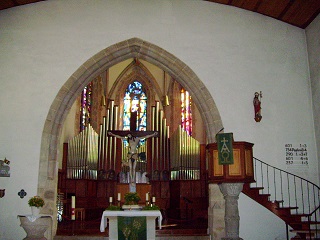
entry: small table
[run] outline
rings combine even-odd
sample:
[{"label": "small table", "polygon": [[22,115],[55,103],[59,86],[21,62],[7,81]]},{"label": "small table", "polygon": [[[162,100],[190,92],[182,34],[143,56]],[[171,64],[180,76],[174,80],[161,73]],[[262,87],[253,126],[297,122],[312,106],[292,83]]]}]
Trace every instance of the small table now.
[{"label": "small table", "polygon": [[[18,215],[21,224],[20,226],[24,229],[27,234],[26,238],[23,239],[25,240],[29,240],[27,239],[33,240],[38,239],[44,240],[48,239],[44,237],[44,233],[48,230],[47,229],[51,227],[52,217],[51,215],[39,214],[38,216],[34,216],[34,215],[29,214],[27,215]],[[50,234],[49,233],[51,239],[51,232]]]},{"label": "small table", "polygon": [[109,239],[111,240],[118,239],[118,223],[117,218],[118,216],[125,217],[146,217],[147,225],[147,239],[150,240],[154,240],[155,238],[155,219],[158,218],[158,225],[160,230],[161,228],[162,216],[160,211],[149,210],[147,211],[104,211],[102,215],[100,227],[100,232],[105,232],[105,228],[107,227],[107,219],[109,219]]}]

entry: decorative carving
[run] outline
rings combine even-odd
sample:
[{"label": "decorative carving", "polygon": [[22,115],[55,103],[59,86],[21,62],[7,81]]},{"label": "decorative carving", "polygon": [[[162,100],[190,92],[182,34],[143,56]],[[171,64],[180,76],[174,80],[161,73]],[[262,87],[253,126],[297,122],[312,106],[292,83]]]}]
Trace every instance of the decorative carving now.
[{"label": "decorative carving", "polygon": [[19,194],[20,198],[24,198],[27,194],[24,190],[25,189],[21,189],[19,193],[18,191],[18,196]]}]

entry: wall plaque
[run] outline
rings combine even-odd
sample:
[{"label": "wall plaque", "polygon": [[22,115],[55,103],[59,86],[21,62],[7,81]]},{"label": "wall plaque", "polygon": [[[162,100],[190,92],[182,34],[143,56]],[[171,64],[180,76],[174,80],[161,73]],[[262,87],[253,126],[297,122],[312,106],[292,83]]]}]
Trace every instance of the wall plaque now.
[{"label": "wall plaque", "polygon": [[286,144],[285,145],[285,161],[287,168],[295,167],[304,168],[308,168],[309,164],[308,154],[307,145],[306,143],[300,143],[296,144],[288,143]]}]

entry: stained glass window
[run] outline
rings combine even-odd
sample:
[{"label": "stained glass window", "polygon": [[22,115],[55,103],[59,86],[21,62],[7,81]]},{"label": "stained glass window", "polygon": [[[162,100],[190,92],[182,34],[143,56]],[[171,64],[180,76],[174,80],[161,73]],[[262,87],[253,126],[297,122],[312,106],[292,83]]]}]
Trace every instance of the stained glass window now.
[{"label": "stained glass window", "polygon": [[81,98],[80,117],[80,131],[84,130],[88,125],[90,123],[91,115],[92,94],[92,83],[89,83],[89,85],[85,87],[81,94]]},{"label": "stained glass window", "polygon": [[147,123],[147,98],[146,94],[142,85],[139,81],[134,81],[133,83],[129,84],[129,85],[126,90],[124,98],[124,102],[123,123],[123,130],[130,130],[130,122],[132,122],[132,117],[137,116],[136,119],[135,123],[131,123],[137,128],[133,130],[140,131],[146,131]]},{"label": "stained glass window", "polygon": [[192,100],[191,102],[191,97],[189,94],[189,92],[184,89],[182,89],[181,92],[181,125],[184,130],[191,136],[192,134],[192,117],[191,106]]}]

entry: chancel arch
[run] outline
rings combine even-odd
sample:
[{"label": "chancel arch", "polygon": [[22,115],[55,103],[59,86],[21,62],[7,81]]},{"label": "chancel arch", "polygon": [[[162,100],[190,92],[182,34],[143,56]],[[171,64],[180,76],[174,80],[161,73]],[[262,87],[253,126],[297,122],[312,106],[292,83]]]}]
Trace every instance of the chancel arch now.
[{"label": "chancel arch", "polygon": [[[115,44],[103,50],[95,55],[83,64],[66,82],[59,91],[50,108],[44,127],[41,144],[41,149],[38,184],[38,194],[44,197],[47,204],[42,212],[55,215],[56,213],[56,207],[55,202],[57,194],[58,168],[58,145],[61,135],[62,126],[69,111],[76,99],[80,94],[83,89],[93,78],[119,62],[132,58],[142,59],[153,64],[169,74],[189,92],[198,108],[203,120],[208,143],[214,142],[215,135],[222,127],[222,123],[219,112],[210,93],[194,72],[185,64],[176,57],[157,46],[137,38],[134,38]],[[56,221],[53,228],[56,229]]]}]

